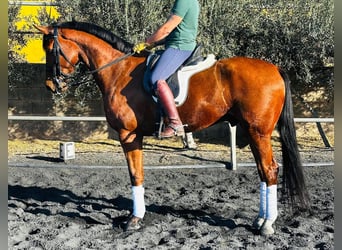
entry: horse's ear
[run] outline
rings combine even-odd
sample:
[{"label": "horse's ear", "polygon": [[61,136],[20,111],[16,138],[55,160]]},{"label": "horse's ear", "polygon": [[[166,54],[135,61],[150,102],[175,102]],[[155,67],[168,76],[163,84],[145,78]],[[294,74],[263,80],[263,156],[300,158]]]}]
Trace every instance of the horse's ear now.
[{"label": "horse's ear", "polygon": [[51,33],[52,31],[51,27],[47,26],[40,26],[33,24],[34,27],[42,33],[46,35]]}]

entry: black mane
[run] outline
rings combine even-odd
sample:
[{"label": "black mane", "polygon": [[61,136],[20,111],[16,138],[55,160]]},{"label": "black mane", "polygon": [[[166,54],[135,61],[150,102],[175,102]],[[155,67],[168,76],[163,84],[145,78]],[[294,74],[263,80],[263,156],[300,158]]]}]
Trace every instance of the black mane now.
[{"label": "black mane", "polygon": [[52,25],[63,28],[68,28],[86,32],[98,37],[99,38],[103,40],[112,45],[112,47],[120,51],[125,53],[129,53],[133,51],[132,50],[133,45],[130,43],[115,35],[111,32],[97,25],[89,23],[72,21],[73,22],[66,22]]}]

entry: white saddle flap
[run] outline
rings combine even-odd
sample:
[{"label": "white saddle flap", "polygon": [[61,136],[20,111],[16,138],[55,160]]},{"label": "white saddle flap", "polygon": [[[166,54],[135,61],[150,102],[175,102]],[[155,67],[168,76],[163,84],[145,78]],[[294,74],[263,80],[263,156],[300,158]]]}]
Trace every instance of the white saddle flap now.
[{"label": "white saddle flap", "polygon": [[184,103],[186,99],[188,94],[189,80],[191,76],[212,66],[217,61],[214,54],[209,54],[204,61],[202,61],[195,65],[187,66],[184,67],[177,72],[178,76],[179,86],[179,93],[177,97],[175,99],[176,106],[180,106]]}]

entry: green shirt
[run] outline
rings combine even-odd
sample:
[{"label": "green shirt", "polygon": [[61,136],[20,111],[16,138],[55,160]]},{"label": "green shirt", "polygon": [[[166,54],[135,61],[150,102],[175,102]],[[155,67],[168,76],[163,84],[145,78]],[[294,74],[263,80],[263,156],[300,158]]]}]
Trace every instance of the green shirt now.
[{"label": "green shirt", "polygon": [[196,40],[198,28],[198,20],[200,8],[199,5],[198,0],[176,0],[172,9],[172,13],[182,18],[181,22],[169,35],[166,39],[166,47],[171,47],[176,48],[182,50],[193,50],[196,45]]}]

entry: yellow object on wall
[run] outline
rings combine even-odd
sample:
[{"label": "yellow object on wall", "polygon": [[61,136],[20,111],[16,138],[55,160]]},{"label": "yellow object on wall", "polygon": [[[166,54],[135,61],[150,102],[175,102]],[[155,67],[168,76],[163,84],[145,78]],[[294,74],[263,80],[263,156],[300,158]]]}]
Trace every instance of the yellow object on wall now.
[{"label": "yellow object on wall", "polygon": [[[36,31],[32,24],[47,25],[40,23],[38,18],[39,14],[45,12],[46,17],[47,15],[52,20],[56,20],[59,16],[56,6],[51,6],[51,1],[27,1],[21,2],[20,9],[18,16],[18,20],[15,24],[17,31],[22,32],[36,32]],[[22,56],[27,62],[32,63],[45,63],[45,54],[42,48],[42,36],[39,34],[30,34],[24,35],[25,45],[23,46],[18,46],[15,50],[18,54]]]}]

